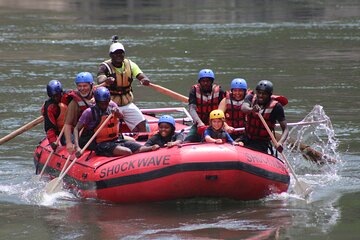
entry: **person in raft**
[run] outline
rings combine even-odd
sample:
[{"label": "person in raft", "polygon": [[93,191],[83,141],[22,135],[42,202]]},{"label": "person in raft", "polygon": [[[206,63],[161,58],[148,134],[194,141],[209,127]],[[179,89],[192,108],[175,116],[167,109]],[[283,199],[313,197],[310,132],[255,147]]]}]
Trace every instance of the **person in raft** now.
[{"label": "person in raft", "polygon": [[219,104],[225,95],[225,93],[220,86],[214,83],[215,77],[214,72],[210,69],[202,69],[198,74],[198,83],[192,86],[190,91],[188,100],[189,106],[189,112],[194,122],[194,123],[186,137],[184,141],[187,142],[201,142],[204,130],[209,123],[209,115],[212,110],[218,109]]},{"label": "person in raft", "polygon": [[[94,105],[93,98],[93,93],[94,83],[92,74],[88,72],[81,72],[77,74],[75,79],[76,89],[68,93],[68,102],[69,100],[68,108],[66,112],[64,126],[64,133],[66,141],[66,147],[69,154],[71,154],[76,150],[73,143],[73,139],[72,135],[73,129],[76,125],[82,113],[89,107]],[[85,145],[87,141],[92,137],[90,136],[86,136],[86,133],[83,133],[80,143],[81,147]]]},{"label": "person in raft", "polygon": [[184,137],[182,133],[175,133],[175,121],[173,117],[169,115],[164,115],[159,118],[158,123],[158,133],[153,136],[149,139],[147,141],[144,146],[155,146],[155,148],[166,147],[170,148],[176,145],[178,145],[182,143],[184,139]]},{"label": "person in raft", "polygon": [[119,131],[119,119],[123,117],[116,103],[110,100],[110,91],[105,87],[99,87],[94,91],[94,96],[96,104],[83,112],[74,130],[74,141],[77,157],[81,150],[79,144],[79,130],[84,128],[84,130],[92,133],[96,132],[99,127],[112,112],[113,116],[108,123],[98,134],[95,138],[95,154],[102,156],[126,156],[134,153],[151,151],[156,149],[155,147],[143,146],[133,141],[124,140],[122,135]]},{"label": "person in raft", "polygon": [[231,81],[230,89],[232,90],[226,92],[225,98],[221,101],[218,108],[224,112],[226,121],[225,122],[225,129],[235,141],[242,141],[244,138],[244,131],[235,131],[236,128],[245,128],[245,118],[246,114],[241,110],[242,105],[244,102],[245,97],[247,93],[247,83],[245,79],[241,78],[236,78]]},{"label": "person in raft", "polygon": [[[56,142],[59,135],[64,125],[65,115],[67,107],[67,103],[64,99],[64,92],[61,83],[57,80],[51,80],[47,85],[47,94],[49,98],[45,101],[42,107],[41,111],[44,118],[44,127],[48,141],[50,145],[54,151],[57,149],[58,145]],[[62,145],[65,145],[65,139],[64,134],[60,141]]]},{"label": "person in raft", "polygon": [[118,36],[113,36],[113,42],[110,47],[109,51],[110,59],[101,63],[98,70],[97,79],[98,84],[105,83],[111,94],[111,99],[119,106],[121,111],[124,116],[124,121],[132,132],[147,132],[147,127],[146,120],[139,108],[133,103],[134,96],[131,85],[134,78],[138,79],[142,85],[148,86],[150,84],[150,80],[142,71],[137,64],[125,57],[125,48],[118,40]]},{"label": "person in raft", "polygon": [[226,142],[235,145],[243,146],[243,142],[235,142],[230,135],[226,132],[224,128],[225,116],[223,111],[218,109],[212,111],[209,116],[209,127],[205,130],[204,135],[204,141],[208,143],[216,143],[221,144]]},{"label": "person in raft", "polygon": [[282,134],[277,146],[275,146],[277,151],[282,152],[284,147],[282,146],[288,135],[289,131],[286,120],[283,105],[276,98],[272,98],[273,90],[273,85],[271,81],[267,80],[260,80],[256,87],[256,94],[250,94],[246,96],[242,109],[247,115],[247,120],[245,128],[245,132],[246,136],[244,140],[245,147],[247,147],[267,154],[269,149],[272,156],[274,153],[270,140],[271,139],[268,132],[258,116],[259,111],[263,117],[271,131],[274,132],[276,122],[278,121],[282,130]]}]

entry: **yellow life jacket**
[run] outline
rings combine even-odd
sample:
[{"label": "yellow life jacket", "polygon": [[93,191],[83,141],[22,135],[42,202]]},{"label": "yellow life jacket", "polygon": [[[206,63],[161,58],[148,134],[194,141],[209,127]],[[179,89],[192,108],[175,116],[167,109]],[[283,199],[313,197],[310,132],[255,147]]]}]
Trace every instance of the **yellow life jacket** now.
[{"label": "yellow life jacket", "polygon": [[104,61],[103,63],[107,68],[109,72],[108,78],[110,76],[115,78],[115,80],[113,84],[108,87],[109,90],[111,95],[111,100],[113,100],[119,106],[123,106],[133,102],[134,97],[132,91],[131,85],[133,80],[130,61],[128,59],[124,59],[123,63],[124,65],[124,71],[119,71],[119,68],[115,68],[112,64],[112,63],[111,59]]}]

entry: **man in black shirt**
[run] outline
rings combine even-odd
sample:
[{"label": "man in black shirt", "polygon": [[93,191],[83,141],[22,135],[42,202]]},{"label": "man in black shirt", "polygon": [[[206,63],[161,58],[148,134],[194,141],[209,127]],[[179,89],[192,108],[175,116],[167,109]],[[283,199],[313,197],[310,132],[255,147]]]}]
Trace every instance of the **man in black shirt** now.
[{"label": "man in black shirt", "polygon": [[272,155],[273,152],[270,141],[270,137],[266,129],[257,114],[260,113],[273,133],[277,121],[279,123],[282,130],[281,138],[278,142],[277,151],[282,152],[283,148],[282,145],[286,139],[289,132],[283,107],[272,95],[273,91],[273,84],[267,80],[261,80],[256,87],[256,94],[251,94],[246,97],[242,106],[242,111],[247,114],[247,120],[245,128],[245,136],[244,143],[246,147],[266,153],[268,153],[269,148]]}]

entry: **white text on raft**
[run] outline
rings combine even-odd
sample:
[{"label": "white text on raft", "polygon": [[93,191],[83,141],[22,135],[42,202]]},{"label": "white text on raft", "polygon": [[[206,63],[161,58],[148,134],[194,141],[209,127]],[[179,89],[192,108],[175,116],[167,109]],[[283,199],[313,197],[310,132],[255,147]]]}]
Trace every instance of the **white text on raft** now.
[{"label": "white text on raft", "polygon": [[147,167],[161,166],[165,165],[169,165],[170,157],[170,155],[163,155],[161,156],[153,156],[146,158],[125,161],[115,165],[101,169],[100,174],[100,178],[104,178],[113,175],[133,169]]}]

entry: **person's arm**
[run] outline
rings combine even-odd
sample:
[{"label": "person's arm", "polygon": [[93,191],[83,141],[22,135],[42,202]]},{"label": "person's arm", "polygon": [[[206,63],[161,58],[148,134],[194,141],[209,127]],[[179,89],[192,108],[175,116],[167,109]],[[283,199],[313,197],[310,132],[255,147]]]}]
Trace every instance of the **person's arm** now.
[{"label": "person's arm", "polygon": [[147,146],[151,146],[156,145],[156,142],[157,136],[155,135],[153,136],[147,140],[145,144],[143,145]]},{"label": "person's arm", "polygon": [[226,106],[226,98],[223,98],[220,103],[218,107],[218,109],[223,111],[225,113],[227,109]]},{"label": "person's arm", "polygon": [[215,143],[216,142],[215,139],[214,139],[209,135],[207,135],[204,137],[205,141],[205,142],[210,143]]},{"label": "person's arm", "polygon": [[102,84],[102,83],[106,82],[106,85],[109,86],[115,81],[115,78],[111,76],[108,77],[109,71],[105,64],[100,64],[98,71],[97,78],[97,82],[98,84]]},{"label": "person's arm", "polygon": [[182,143],[184,139],[184,135],[181,133],[176,133],[175,136],[172,137],[176,138],[174,140],[176,141],[171,141],[166,144],[165,145],[169,148],[174,147],[172,146],[178,145]]},{"label": "person's arm", "polygon": [[143,73],[139,73],[136,77],[140,82],[142,85],[148,86],[150,83],[150,79]]},{"label": "person's arm", "polygon": [[202,121],[198,115],[198,113],[196,111],[196,105],[192,104],[189,104],[189,114],[190,114],[192,118],[194,123],[197,124],[198,127],[205,126],[205,125]]},{"label": "person's arm", "polygon": [[[223,98],[220,103],[218,107],[218,109],[223,111],[225,113],[227,109],[226,106],[226,98]],[[233,127],[228,125],[226,121],[224,123],[224,128],[228,133],[232,133],[234,132],[234,128]]]},{"label": "person's arm", "polygon": [[253,111],[253,107],[251,105],[252,100],[253,96],[254,95],[250,94],[246,96],[243,103],[241,107],[241,111],[245,113],[246,114],[248,114],[252,112]]},{"label": "person's arm", "polygon": [[280,103],[277,103],[270,115],[270,120],[279,123],[282,130],[282,132],[279,142],[278,140],[278,145],[274,147],[278,150],[276,151],[282,152],[283,150],[283,144],[286,140],[288,136],[289,132],[288,126],[287,125],[287,121],[286,121],[284,109]]},{"label": "person's arm", "polygon": [[75,119],[75,117],[77,121],[78,104],[75,102],[77,101],[71,101],[68,106],[66,113],[64,125],[64,132],[66,143],[66,148],[67,150],[70,155],[74,152],[74,147],[72,141],[72,129],[74,125]]},{"label": "person's arm", "polygon": [[233,139],[229,134],[229,132],[228,134],[225,130],[226,142],[233,144],[236,143]]},{"label": "person's arm", "polygon": [[227,142],[228,142],[235,146],[244,146],[243,142],[238,142],[234,141],[232,137],[226,132],[226,134]]},{"label": "person's arm", "polygon": [[66,148],[68,152],[70,155],[74,152],[74,148],[71,137],[72,133],[72,125],[66,124],[64,124],[64,132],[66,144]]},{"label": "person's arm", "polygon": [[80,131],[85,127],[87,128],[86,130],[90,131],[89,127],[90,125],[94,127],[95,126],[91,124],[95,124],[91,121],[94,121],[93,118],[91,110],[91,108],[89,108],[85,110],[80,117],[74,129],[74,147],[76,151],[75,155],[78,157],[80,154],[81,149],[79,145]]},{"label": "person's arm", "polygon": [[210,143],[222,143],[222,140],[220,139],[215,139],[210,136],[210,130],[208,129],[207,128],[204,132],[204,138],[205,142]]},{"label": "person's arm", "polygon": [[276,119],[279,123],[282,130],[282,132],[280,140],[279,139],[278,144],[281,145],[277,147],[278,152],[282,152],[283,148],[282,146],[284,142],[285,142],[287,138],[289,133],[289,129],[287,125],[287,121],[286,121],[284,109],[281,104],[278,103],[276,106],[275,111],[276,109]]},{"label": "person's arm", "polygon": [[84,124],[79,121],[76,125],[74,129],[74,133],[73,131],[74,137],[74,146],[76,147],[74,147],[76,151],[76,155],[77,154],[81,151],[79,144],[79,131],[83,128]]},{"label": "person's arm", "polygon": [[[48,107],[47,112],[47,116],[43,116],[45,117],[45,121],[44,122],[47,138],[49,142],[50,146],[53,143],[55,143],[57,139],[57,137],[56,133],[57,129],[55,129],[56,125],[56,113],[57,109],[55,105],[54,104],[50,104]],[[57,147],[53,146],[51,147],[55,150],[56,148]],[[55,149],[53,148],[55,147]]]},{"label": "person's arm", "polygon": [[277,142],[282,145],[286,140],[288,136],[289,132],[289,129],[287,125],[287,121],[286,120],[279,122],[279,123],[282,130],[282,134],[280,140]]},{"label": "person's arm", "polygon": [[139,80],[142,85],[148,86],[150,84],[150,80],[142,71],[138,65],[130,60],[129,61],[131,66],[132,76],[134,76]]},{"label": "person's arm", "polygon": [[193,120],[194,124],[196,124],[198,127],[205,126],[205,125],[202,121],[198,115],[198,114],[196,111],[197,108],[196,91],[195,87],[192,87],[189,93],[188,101],[189,105],[189,113],[191,116]]},{"label": "person's arm", "polygon": [[115,115],[113,116],[119,119],[119,120],[123,119],[123,114],[120,109],[117,105],[116,103],[111,100],[109,104],[109,105],[111,109],[111,112]]}]

